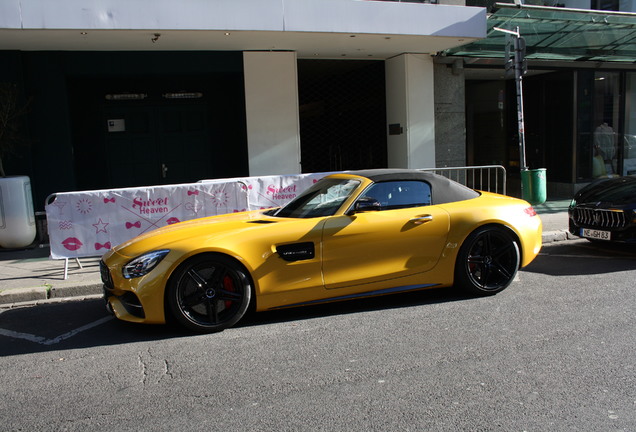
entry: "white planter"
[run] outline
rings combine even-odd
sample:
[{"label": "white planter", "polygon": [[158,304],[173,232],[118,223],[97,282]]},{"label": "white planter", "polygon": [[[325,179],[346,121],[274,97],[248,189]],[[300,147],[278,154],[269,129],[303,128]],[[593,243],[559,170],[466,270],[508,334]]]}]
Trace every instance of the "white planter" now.
[{"label": "white planter", "polygon": [[7,248],[19,248],[28,246],[32,244],[36,235],[36,228],[30,180],[28,176],[10,176],[8,177],[0,177],[0,247]]}]

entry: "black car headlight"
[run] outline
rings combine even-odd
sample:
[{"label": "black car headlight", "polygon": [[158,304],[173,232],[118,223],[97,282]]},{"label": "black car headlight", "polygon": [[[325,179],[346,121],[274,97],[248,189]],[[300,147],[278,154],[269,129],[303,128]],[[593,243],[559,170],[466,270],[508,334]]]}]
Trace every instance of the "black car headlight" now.
[{"label": "black car headlight", "polygon": [[123,266],[122,271],[123,278],[129,279],[144,276],[157,266],[161,261],[170,251],[168,250],[160,250],[147,253],[135,258]]}]

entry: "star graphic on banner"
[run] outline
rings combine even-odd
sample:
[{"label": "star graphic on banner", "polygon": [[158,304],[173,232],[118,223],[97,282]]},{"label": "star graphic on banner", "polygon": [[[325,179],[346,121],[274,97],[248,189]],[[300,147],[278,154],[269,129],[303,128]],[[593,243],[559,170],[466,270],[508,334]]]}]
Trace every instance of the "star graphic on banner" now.
[{"label": "star graphic on banner", "polygon": [[107,232],[106,227],[110,224],[108,223],[103,222],[101,218],[100,218],[97,223],[93,224],[92,224],[96,229],[96,234],[100,232],[108,233]]}]

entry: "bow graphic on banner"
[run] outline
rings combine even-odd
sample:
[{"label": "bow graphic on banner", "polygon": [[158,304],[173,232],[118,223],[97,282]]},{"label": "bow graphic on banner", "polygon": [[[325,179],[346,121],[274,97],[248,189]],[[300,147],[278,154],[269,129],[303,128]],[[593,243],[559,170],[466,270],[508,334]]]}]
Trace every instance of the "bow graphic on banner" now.
[{"label": "bow graphic on banner", "polygon": [[95,243],[95,250],[98,250],[102,248],[106,249],[110,249],[111,247],[111,243],[109,242],[107,242],[103,244],[97,243]]},{"label": "bow graphic on banner", "polygon": [[133,223],[127,221],[125,225],[127,229],[130,229],[134,227],[137,228],[141,228],[141,222],[139,221],[137,221]]}]

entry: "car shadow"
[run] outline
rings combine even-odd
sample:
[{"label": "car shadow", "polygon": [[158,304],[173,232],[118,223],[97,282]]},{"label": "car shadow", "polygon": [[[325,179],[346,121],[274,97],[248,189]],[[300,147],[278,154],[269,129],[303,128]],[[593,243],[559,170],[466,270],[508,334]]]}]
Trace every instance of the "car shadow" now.
[{"label": "car shadow", "polygon": [[376,311],[429,305],[441,303],[470,300],[475,298],[454,287],[448,288],[437,288],[364,298],[307,306],[281,309],[251,313],[242,319],[235,327],[244,327],[306,320],[323,317]]},{"label": "car shadow", "polygon": [[184,335],[168,325],[137,325],[117,320],[107,312],[102,299],[86,299],[82,300],[42,304],[35,306],[19,307],[0,311],[0,357],[24,354],[113,345],[174,338]]},{"label": "car shadow", "polygon": [[[149,325],[124,322],[117,320],[106,311],[103,300],[95,300],[71,301],[5,310],[0,313],[0,357],[55,351],[59,351],[153,341],[154,342],[198,335],[173,325]],[[315,318],[400,308],[424,306],[440,303],[469,300],[474,298],[455,288],[441,288],[316,305],[247,314],[233,329],[306,320]]]},{"label": "car shadow", "polygon": [[553,245],[545,246],[532,263],[521,271],[556,276],[591,275],[636,270],[636,245],[632,245],[601,242],[590,242],[586,240],[577,240],[573,241],[561,242]]}]

